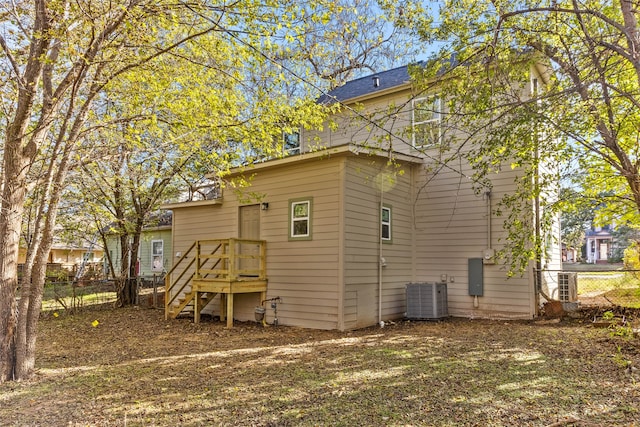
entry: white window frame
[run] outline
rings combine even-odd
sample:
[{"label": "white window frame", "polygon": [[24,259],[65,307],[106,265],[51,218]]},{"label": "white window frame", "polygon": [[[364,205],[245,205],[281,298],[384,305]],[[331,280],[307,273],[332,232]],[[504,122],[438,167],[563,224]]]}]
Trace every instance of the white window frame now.
[{"label": "white window frame", "polygon": [[[412,100],[412,144],[414,148],[419,148],[439,145],[442,140],[442,101],[439,95],[433,95],[429,96],[418,98]],[[423,126],[426,127],[435,127],[437,133],[435,141],[426,143],[423,141],[417,141],[416,137],[418,134],[422,135],[426,135],[426,132],[418,132],[418,129]],[[432,112],[430,117],[422,120],[420,116],[415,113],[419,110],[422,103],[431,104],[430,108],[424,110]]]},{"label": "white window frame", "polygon": [[[283,131],[282,135],[283,147],[283,153],[286,157],[286,155],[291,155],[300,154],[301,150],[301,134],[299,129],[293,129],[292,132]],[[289,148],[287,148],[287,138],[293,135],[297,135],[297,146]]]},{"label": "white window frame", "polygon": [[[159,272],[163,271],[164,265],[164,241],[160,239],[156,240],[151,240],[151,271],[155,272]],[[158,251],[156,251],[156,243],[160,243],[159,248],[161,249]],[[159,266],[156,266],[155,260],[158,259],[160,262]]]},{"label": "white window frame", "polygon": [[[311,237],[311,226],[312,204],[312,200],[308,198],[304,199],[290,200],[290,207],[289,216],[290,220],[289,233],[289,238],[293,240],[309,240]],[[302,222],[306,222],[306,233],[296,233],[296,224]],[[306,215],[296,216],[296,207],[300,205],[306,205]]]},{"label": "white window frame", "polygon": [[[382,242],[386,242],[388,243],[392,241],[392,208],[386,205],[382,205],[380,212],[380,234]],[[388,218],[385,220],[384,212],[388,212]],[[385,226],[388,231],[385,237]]]}]

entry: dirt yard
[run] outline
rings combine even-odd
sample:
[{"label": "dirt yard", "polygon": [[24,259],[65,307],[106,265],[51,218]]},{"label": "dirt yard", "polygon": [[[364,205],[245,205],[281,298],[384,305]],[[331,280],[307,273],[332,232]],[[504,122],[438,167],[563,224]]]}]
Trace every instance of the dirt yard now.
[{"label": "dirt yard", "polygon": [[189,319],[165,321],[161,310],[132,308],[87,310],[73,316],[50,313],[42,317],[39,344],[38,373],[32,381],[0,384],[0,426],[511,426],[640,426],[640,339],[627,336],[626,331],[592,327],[588,320],[513,322],[450,319],[442,322],[403,322],[352,332],[318,331],[279,326],[263,328],[250,322],[227,330],[221,323],[209,321],[194,326]]}]

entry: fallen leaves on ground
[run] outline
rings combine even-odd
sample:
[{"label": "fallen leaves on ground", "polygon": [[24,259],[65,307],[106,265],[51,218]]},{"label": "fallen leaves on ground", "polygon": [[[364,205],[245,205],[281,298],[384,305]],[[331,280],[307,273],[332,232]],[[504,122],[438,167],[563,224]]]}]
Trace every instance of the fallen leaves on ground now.
[{"label": "fallen leaves on ground", "polygon": [[86,310],[74,315],[46,315],[41,319],[38,346],[37,375],[30,381],[0,384],[0,424],[12,426],[177,426],[525,426],[640,426],[640,345],[638,338],[616,336],[606,329],[594,329],[581,320],[512,322],[481,320],[449,319],[439,322],[391,322],[383,329],[377,327],[348,332],[311,330],[281,326],[264,328],[256,323],[239,323],[227,330],[221,322],[208,321],[195,325],[189,319],[165,320],[163,311],[132,307],[123,309]]}]

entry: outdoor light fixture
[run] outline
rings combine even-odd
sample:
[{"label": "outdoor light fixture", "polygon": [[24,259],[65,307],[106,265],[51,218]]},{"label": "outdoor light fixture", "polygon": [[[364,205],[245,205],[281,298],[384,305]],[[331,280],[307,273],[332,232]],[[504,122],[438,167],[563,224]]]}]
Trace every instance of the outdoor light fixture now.
[{"label": "outdoor light fixture", "polygon": [[268,210],[269,206],[269,203],[265,202],[261,203],[261,209],[264,210]]}]

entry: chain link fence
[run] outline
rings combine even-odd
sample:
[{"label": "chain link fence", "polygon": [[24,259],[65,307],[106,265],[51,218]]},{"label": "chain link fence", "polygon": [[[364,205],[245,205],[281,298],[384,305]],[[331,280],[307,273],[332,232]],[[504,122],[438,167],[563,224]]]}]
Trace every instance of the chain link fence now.
[{"label": "chain link fence", "polygon": [[[61,310],[74,311],[79,310],[85,307],[116,302],[117,296],[116,287],[113,280],[48,280],[44,288],[43,303],[43,311],[50,311]],[[133,280],[137,281],[136,304],[151,307],[164,307],[164,277],[160,275],[145,277],[139,277]]]},{"label": "chain link fence", "polygon": [[565,270],[544,270],[540,272],[541,282],[538,287],[545,298],[569,304],[574,304],[581,307],[611,307],[640,308],[640,270],[610,269],[594,269],[585,271]]}]

